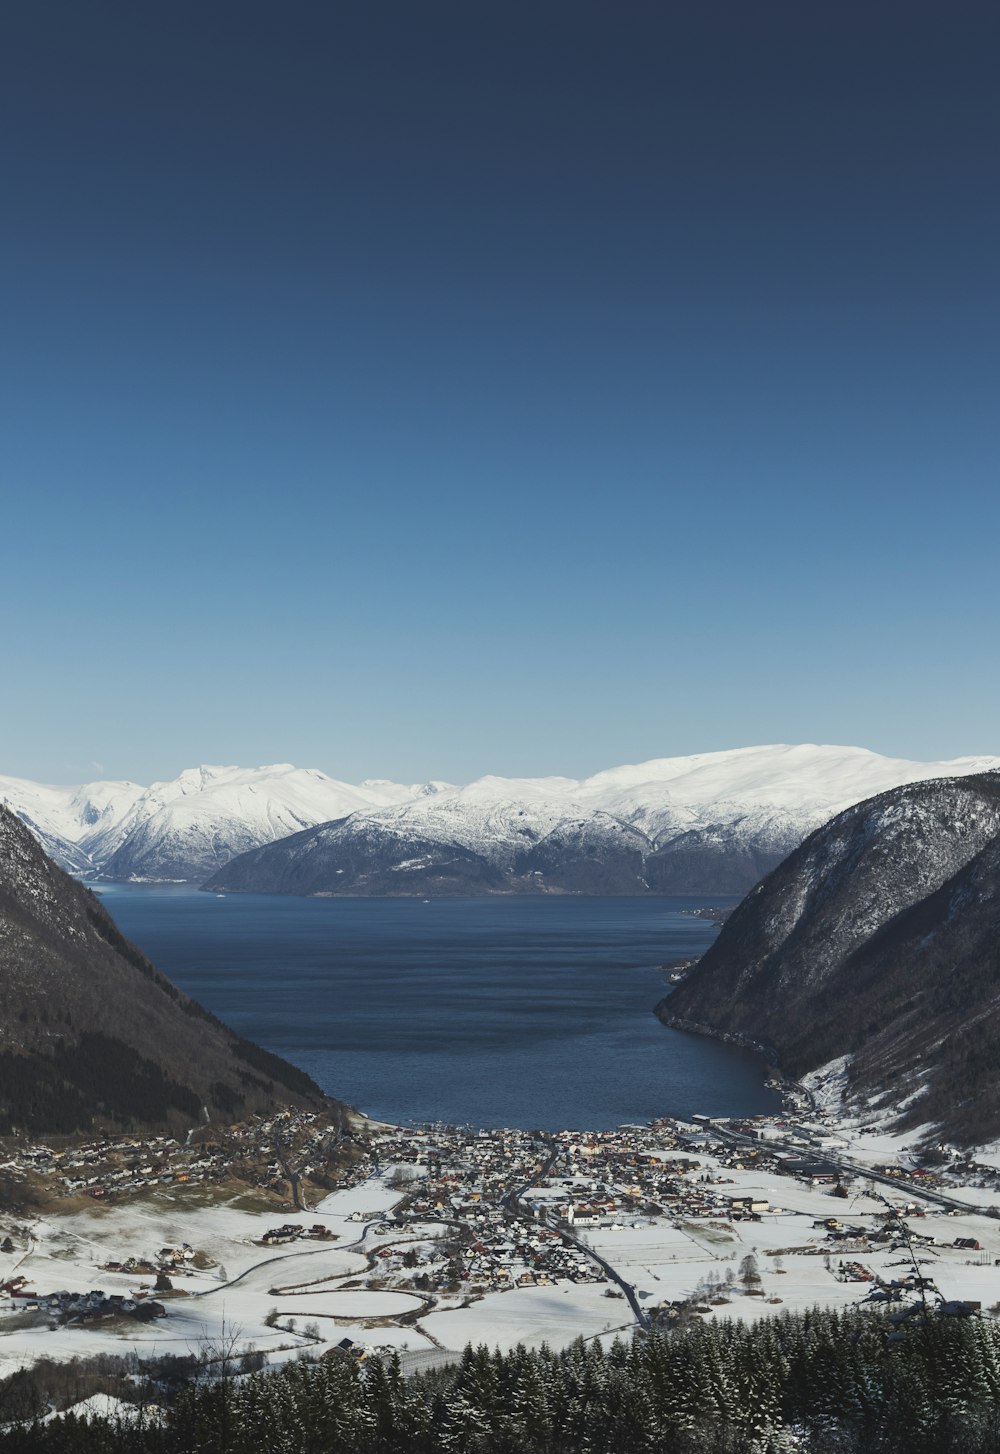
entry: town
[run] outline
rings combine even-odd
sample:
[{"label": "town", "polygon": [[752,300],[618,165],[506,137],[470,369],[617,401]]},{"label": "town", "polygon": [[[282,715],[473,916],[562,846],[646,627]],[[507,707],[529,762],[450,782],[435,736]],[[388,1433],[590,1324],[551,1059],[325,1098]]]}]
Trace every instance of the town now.
[{"label": "town", "polygon": [[787,1089],[785,1113],[772,1117],[670,1119],[598,1132],[485,1129],[440,1125],[398,1127],[290,1111],[227,1128],[202,1127],[186,1139],[121,1137],[58,1147],[9,1142],[3,1164],[7,1209],[0,1222],[0,1374],[59,1348],[65,1355],[127,1348],[146,1356],[218,1343],[228,1327],[243,1357],[277,1365],[291,1357],[397,1352],[406,1371],[448,1362],[469,1342],[558,1346],[580,1336],[602,1340],[713,1317],[757,1318],[781,1309],[858,1304],[902,1320],[929,1301],[947,1313],[990,1315],[1000,1307],[1000,1176],[992,1161],[855,1128],[849,1134],[793,1087]]}]

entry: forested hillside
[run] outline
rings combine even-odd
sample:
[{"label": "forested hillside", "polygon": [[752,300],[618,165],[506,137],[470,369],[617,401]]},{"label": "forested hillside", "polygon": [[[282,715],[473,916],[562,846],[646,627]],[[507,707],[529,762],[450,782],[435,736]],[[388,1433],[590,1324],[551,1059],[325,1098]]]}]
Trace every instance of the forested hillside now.
[{"label": "forested hillside", "polygon": [[[188,1387],[168,1414],[155,1413],[140,1424],[78,1426],[73,1420],[0,1432],[0,1454],[74,1454],[193,1454],[484,1454],[874,1454],[995,1454],[1000,1448],[1000,1329],[994,1321],[936,1315],[901,1327],[878,1313],[815,1312],[754,1323],[721,1322],[614,1344],[607,1352],[597,1343],[580,1341],[563,1352],[518,1348],[507,1354],[468,1349],[457,1367],[404,1381],[394,1360],[358,1363],[347,1355],[333,1354],[318,1363],[295,1362],[279,1373],[242,1376],[234,1366],[206,1385]],[[130,1377],[134,1397],[163,1397]],[[7,1383],[8,1406],[25,1385],[24,1376]]]}]

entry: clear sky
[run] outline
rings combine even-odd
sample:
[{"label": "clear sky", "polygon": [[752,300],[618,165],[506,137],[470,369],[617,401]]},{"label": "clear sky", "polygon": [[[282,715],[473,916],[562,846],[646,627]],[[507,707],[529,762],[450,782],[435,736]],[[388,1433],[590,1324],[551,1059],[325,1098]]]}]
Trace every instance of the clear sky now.
[{"label": "clear sky", "polygon": [[37,0],[5,9],[2,51],[2,247],[0,771],[64,783],[106,774],[149,782],[196,763],[292,761],[343,776],[465,780],[484,772],[581,774],[624,761],[769,741],[850,742],[909,757],[1000,751],[998,389],[1000,262],[1000,13],[994,1],[486,0],[176,0]]}]

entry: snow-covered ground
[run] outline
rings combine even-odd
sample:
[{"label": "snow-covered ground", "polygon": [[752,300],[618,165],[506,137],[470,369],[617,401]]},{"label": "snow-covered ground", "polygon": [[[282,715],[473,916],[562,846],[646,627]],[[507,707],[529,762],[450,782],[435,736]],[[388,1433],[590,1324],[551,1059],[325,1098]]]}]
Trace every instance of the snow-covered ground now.
[{"label": "snow-covered ground", "polygon": [[[386,1180],[392,1171],[330,1195],[306,1215],[251,1211],[165,1188],[147,1198],[36,1220],[28,1243],[0,1260],[0,1280],[24,1275],[37,1293],[90,1291],[154,1296],[152,1274],[104,1271],[103,1263],[152,1256],[162,1247],[190,1244],[210,1266],[171,1273],[174,1292],[160,1295],[167,1314],[155,1321],[58,1325],[50,1314],[0,1311],[0,1377],[41,1356],[60,1357],[134,1349],[141,1354],[263,1351],[273,1364],[350,1338],[361,1344],[394,1347],[418,1359],[460,1352],[467,1342],[509,1346],[567,1343],[580,1336],[605,1339],[634,1325],[628,1303],[609,1281],[557,1281],[476,1295],[469,1285],[452,1294],[396,1287],[374,1252],[392,1246],[421,1248],[423,1269],[433,1264],[435,1240],[448,1226],[431,1220],[391,1228],[385,1219],[401,1196]],[[826,1241],[826,1218],[874,1231],[888,1203],[901,1209],[918,1198],[912,1184],[888,1187],[856,1181],[847,1198],[834,1197],[828,1185],[809,1185],[770,1170],[730,1168],[706,1153],[697,1176],[710,1176],[711,1190],[769,1205],[758,1220],[728,1220],[721,1216],[603,1218],[604,1225],[578,1226],[573,1234],[631,1284],[642,1307],[693,1299],[707,1316],[754,1318],[783,1311],[855,1304],[867,1298],[872,1284],[844,1279],[842,1265],[856,1263],[889,1282],[914,1270],[906,1248]],[[956,1198],[970,1202],[970,1212],[952,1216],[927,1204],[926,1215],[911,1218],[912,1231],[934,1245],[914,1244],[922,1273],[934,1279],[944,1299],[976,1300],[987,1310],[1000,1301],[1000,1221],[979,1210],[1000,1205],[1000,1193],[970,1188]],[[875,1166],[890,1157],[907,1163],[908,1144],[897,1137],[852,1137],[851,1158]],[[285,1218],[306,1226],[322,1221],[336,1239],[267,1246],[260,1239]],[[743,1283],[740,1269],[748,1255],[755,1257],[761,1280],[756,1296]],[[559,1177],[533,1199],[543,1206],[559,1193]],[[957,1238],[975,1239],[978,1249],[955,1248]]]},{"label": "snow-covered ground", "polygon": [[238,853],[354,812],[403,802],[435,787],[375,781],[354,785],[334,779],[319,771],[279,764],[256,768],[204,766],[183,771],[177,778],[145,788],[129,782],[100,782],[66,789],[0,776],[0,799],[32,828],[48,852],[74,872],[105,870],[110,878],[189,878],[195,869],[206,875]]},{"label": "snow-covered ground", "polygon": [[[379,1178],[331,1195],[308,1214],[288,1217],[303,1226],[321,1220],[338,1240],[262,1247],[263,1232],[280,1224],[287,1214],[241,1211],[236,1205],[196,1205],[180,1191],[160,1191],[152,1197],[33,1222],[31,1247],[0,1258],[0,1281],[20,1273],[38,1293],[102,1291],[130,1295],[141,1289],[164,1303],[167,1316],[145,1324],[123,1319],[113,1330],[98,1324],[51,1328],[52,1319],[40,1319],[38,1327],[20,1327],[28,1315],[0,1312],[0,1377],[40,1356],[61,1357],[134,1349],[144,1356],[167,1352],[181,1354],[232,1343],[238,1352],[253,1346],[270,1354],[314,1346],[315,1338],[302,1332],[302,1322],[324,1319],[323,1343],[349,1337],[368,1342],[393,1342],[394,1329],[365,1330],[364,1322],[419,1307],[419,1300],[397,1292],[335,1291],[341,1284],[365,1277],[368,1265],[361,1249],[379,1244],[371,1227],[399,1197]],[[104,1262],[153,1256],[160,1248],[188,1243],[214,1264],[205,1271],[170,1273],[175,1295],[155,1295],[152,1275],[104,1271]],[[409,1346],[427,1346],[429,1341],[410,1331]],[[323,1295],[309,1295],[306,1284],[324,1283]],[[278,1314],[274,1328],[264,1322],[275,1308]],[[289,1318],[296,1320],[295,1332],[288,1332]],[[360,1212],[367,1221],[351,1220]]]},{"label": "snow-covered ground", "polygon": [[577,1338],[595,1336],[613,1329],[633,1326],[626,1302],[605,1296],[606,1284],[584,1283],[525,1288],[487,1294],[469,1307],[432,1313],[421,1325],[446,1348],[460,1350],[468,1343],[510,1348],[520,1343],[533,1348],[546,1341],[551,1347],[565,1346]]},{"label": "snow-covered ground", "polygon": [[[460,846],[504,870],[533,844],[559,833],[571,838],[583,833],[591,844],[628,847],[641,854],[691,831],[784,854],[833,815],[861,800],[901,784],[1000,767],[1000,759],[968,757],[947,762],[925,763],[887,758],[860,748],[805,744],[764,746],[657,760],[609,769],[584,780],[560,777],[514,779],[488,775],[462,787],[419,793],[390,805],[357,809],[344,829],[357,842],[374,833],[398,842]],[[394,869],[421,866],[423,859],[402,858]]]}]

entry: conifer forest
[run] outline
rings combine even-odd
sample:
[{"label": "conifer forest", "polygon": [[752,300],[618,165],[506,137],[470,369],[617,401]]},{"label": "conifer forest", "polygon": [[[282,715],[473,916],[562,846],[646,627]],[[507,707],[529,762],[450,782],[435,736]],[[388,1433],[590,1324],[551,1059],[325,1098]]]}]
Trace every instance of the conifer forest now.
[{"label": "conifer forest", "polygon": [[[404,1379],[395,1360],[370,1359],[362,1365],[345,1355],[292,1363],[279,1373],[246,1374],[234,1368],[185,1384],[168,1405],[152,1408],[155,1386],[128,1379],[145,1404],[130,1421],[23,1420],[0,1435],[0,1454],[34,1451],[108,1451],[113,1454],[487,1454],[773,1454],[791,1450],[817,1454],[976,1454],[1000,1450],[1000,1328],[994,1321],[936,1316],[898,1324],[871,1313],[815,1311],[747,1324],[727,1320],[615,1343],[609,1348],[581,1341],[562,1351],[517,1348],[507,1354],[469,1347],[454,1367]],[[7,1405],[17,1392],[9,1379],[3,1390]]]}]

